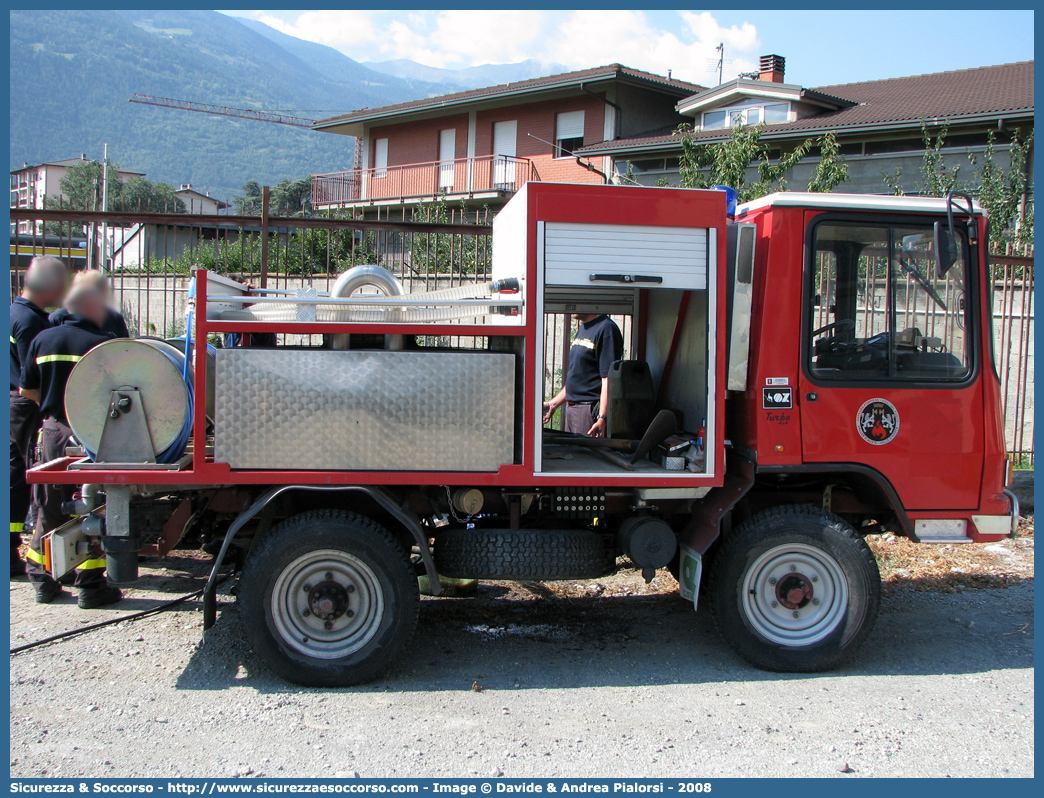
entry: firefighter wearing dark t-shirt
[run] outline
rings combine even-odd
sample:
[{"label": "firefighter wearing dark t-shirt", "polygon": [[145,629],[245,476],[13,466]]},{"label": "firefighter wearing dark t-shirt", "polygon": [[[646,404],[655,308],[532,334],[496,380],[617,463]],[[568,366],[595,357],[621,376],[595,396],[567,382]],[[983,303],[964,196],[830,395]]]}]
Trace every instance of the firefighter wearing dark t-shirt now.
[{"label": "firefighter wearing dark t-shirt", "polygon": [[[46,330],[39,334],[30,347],[20,380],[20,393],[39,404],[44,419],[41,434],[41,455],[46,462],[63,456],[73,434],[66,419],[65,390],[69,377],[77,362],[94,347],[114,337],[100,328],[108,315],[104,294],[93,286],[77,285],[69,294],[66,304],[71,313],[60,326]],[[62,593],[61,587],[46,570],[43,537],[69,519],[61,506],[72,498],[72,486],[40,484],[33,486],[38,509],[34,534],[27,553],[29,578],[36,591],[37,603],[49,603]],[[78,606],[87,609],[114,603],[122,598],[119,590],[107,585],[104,574],[105,558],[96,553],[76,568],[75,585],[79,589]]]},{"label": "firefighter wearing dark t-shirt", "polygon": [[[26,273],[22,292],[10,306],[10,438],[21,457],[11,459],[11,485],[24,480],[24,470],[31,462],[31,450],[40,428],[41,419],[38,404],[20,395],[18,390],[21,370],[30,347],[37,335],[50,327],[46,308],[61,304],[67,285],[67,270],[63,262],[51,256],[38,256],[33,258]],[[19,555],[21,533],[27,517],[24,513],[21,518],[12,517],[10,531],[11,558],[10,563],[12,576],[24,574],[26,567]]]},{"label": "firefighter wearing dark t-shirt", "polygon": [[[93,286],[102,292],[107,302],[111,301],[112,293],[109,279],[103,272],[96,270],[77,271],[73,279],[73,286],[84,285]],[[107,310],[106,320],[101,325],[102,330],[109,333],[118,338],[130,338],[127,325],[123,315],[109,306]],[[57,327],[71,314],[68,308],[63,306],[49,315],[49,319],[51,326]]]},{"label": "firefighter wearing dark t-shirt", "polygon": [[607,315],[577,315],[580,323],[569,352],[569,367],[563,388],[549,401],[543,403],[544,423],[548,423],[558,408],[564,405],[564,431],[592,437],[604,437],[606,433],[606,417],[608,406],[608,377],[611,364],[623,356],[623,337],[618,326]]}]

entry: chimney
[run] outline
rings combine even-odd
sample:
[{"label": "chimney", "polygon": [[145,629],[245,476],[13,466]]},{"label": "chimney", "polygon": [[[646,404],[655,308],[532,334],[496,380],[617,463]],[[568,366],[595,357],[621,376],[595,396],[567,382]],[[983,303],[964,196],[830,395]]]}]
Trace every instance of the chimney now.
[{"label": "chimney", "polygon": [[760,69],[758,79],[765,82],[784,83],[785,59],[781,56],[773,54],[771,55],[765,55],[760,58]]}]

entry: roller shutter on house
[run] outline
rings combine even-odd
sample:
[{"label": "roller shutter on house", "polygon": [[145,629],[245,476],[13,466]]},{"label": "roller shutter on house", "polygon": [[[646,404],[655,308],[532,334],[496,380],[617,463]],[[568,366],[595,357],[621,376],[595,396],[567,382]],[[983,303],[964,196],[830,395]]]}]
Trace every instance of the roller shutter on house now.
[{"label": "roller shutter on house", "polygon": [[583,110],[557,114],[556,123],[556,140],[583,139],[584,136],[585,112]]},{"label": "roller shutter on house", "polygon": [[375,139],[374,158],[374,168],[377,172],[376,177],[385,177],[388,164],[388,138]]}]

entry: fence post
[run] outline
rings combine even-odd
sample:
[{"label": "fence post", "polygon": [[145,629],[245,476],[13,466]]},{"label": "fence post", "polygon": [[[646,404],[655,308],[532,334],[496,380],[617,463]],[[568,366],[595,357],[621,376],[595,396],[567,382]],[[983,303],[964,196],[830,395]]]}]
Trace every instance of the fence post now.
[{"label": "fence post", "polygon": [[269,216],[270,189],[267,185],[262,188],[261,225],[261,257],[259,287],[263,289],[267,287],[268,263],[268,238]]}]

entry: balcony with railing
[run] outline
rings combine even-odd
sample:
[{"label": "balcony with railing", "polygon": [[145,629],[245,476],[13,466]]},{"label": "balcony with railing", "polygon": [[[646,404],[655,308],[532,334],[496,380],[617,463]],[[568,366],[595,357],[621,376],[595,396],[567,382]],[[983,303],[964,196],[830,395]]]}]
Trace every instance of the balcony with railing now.
[{"label": "balcony with railing", "polygon": [[508,197],[529,181],[539,179],[534,164],[527,159],[500,155],[355,170],[311,176],[312,205],[317,208],[419,202],[429,201],[443,195],[450,199]]}]

